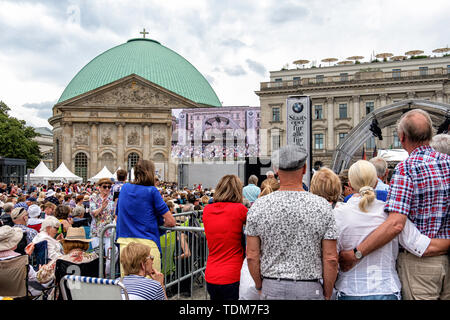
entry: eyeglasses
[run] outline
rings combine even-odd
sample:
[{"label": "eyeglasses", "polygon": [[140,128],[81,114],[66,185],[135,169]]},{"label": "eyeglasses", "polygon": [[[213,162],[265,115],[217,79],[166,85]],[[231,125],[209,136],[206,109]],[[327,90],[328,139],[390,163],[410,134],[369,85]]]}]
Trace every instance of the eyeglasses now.
[{"label": "eyeglasses", "polygon": [[111,187],[111,185],[103,185],[102,188],[105,189],[110,189]]},{"label": "eyeglasses", "polygon": [[147,260],[149,259],[154,260],[154,256],[153,256],[149,255],[151,256],[146,257],[146,261]]}]

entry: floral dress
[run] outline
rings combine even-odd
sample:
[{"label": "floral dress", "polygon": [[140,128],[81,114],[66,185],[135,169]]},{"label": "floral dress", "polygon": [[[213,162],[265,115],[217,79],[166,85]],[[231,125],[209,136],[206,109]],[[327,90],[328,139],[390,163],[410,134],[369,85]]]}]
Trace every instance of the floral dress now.
[{"label": "floral dress", "polygon": [[[102,206],[102,202],[103,200],[99,193],[91,196],[90,201],[90,212],[92,217],[91,228],[91,238],[97,237],[101,237],[101,232],[105,226],[114,222],[114,204],[112,195],[108,194],[107,198],[109,202],[105,209],[101,212],[95,217],[91,214],[96,210]],[[109,238],[111,230],[108,230],[104,236]]]},{"label": "floral dress", "polygon": [[54,279],[55,273],[56,261],[59,259],[72,262],[77,264],[90,262],[99,257],[96,253],[88,253],[80,249],[74,249],[69,252],[70,253],[53,260],[40,268],[36,275],[36,279],[41,283],[46,283]]}]

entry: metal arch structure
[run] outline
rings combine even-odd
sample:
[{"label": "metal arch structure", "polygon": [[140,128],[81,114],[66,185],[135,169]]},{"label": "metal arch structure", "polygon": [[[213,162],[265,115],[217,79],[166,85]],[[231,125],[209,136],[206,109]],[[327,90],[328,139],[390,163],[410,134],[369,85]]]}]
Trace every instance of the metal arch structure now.
[{"label": "metal arch structure", "polygon": [[380,129],[396,124],[396,123],[403,113],[413,109],[423,109],[429,113],[433,123],[433,127],[437,128],[445,120],[446,116],[450,116],[450,105],[443,103],[431,101],[415,99],[409,99],[394,103],[375,110],[369,114],[355,127],[350,131],[346,137],[337,147],[333,155],[332,162],[332,170],[337,173],[347,168],[355,152],[365,143],[367,139],[373,135],[370,129],[373,120],[376,119]]}]

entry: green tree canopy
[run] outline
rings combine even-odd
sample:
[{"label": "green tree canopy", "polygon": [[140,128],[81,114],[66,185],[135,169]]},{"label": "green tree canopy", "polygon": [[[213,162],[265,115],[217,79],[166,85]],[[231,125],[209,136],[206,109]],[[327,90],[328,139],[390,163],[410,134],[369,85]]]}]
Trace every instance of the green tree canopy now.
[{"label": "green tree canopy", "polygon": [[27,126],[25,120],[19,120],[9,115],[10,108],[2,101],[0,101],[0,156],[8,158],[12,158],[27,159],[27,168],[34,168],[39,164],[41,157],[37,141],[31,140],[35,137],[40,135],[34,131],[34,128]]}]

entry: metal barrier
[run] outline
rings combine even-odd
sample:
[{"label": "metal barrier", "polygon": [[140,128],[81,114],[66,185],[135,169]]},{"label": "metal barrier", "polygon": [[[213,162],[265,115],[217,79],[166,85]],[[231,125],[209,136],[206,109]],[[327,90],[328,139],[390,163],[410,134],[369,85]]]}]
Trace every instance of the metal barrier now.
[{"label": "metal barrier", "polygon": [[[180,296],[186,297],[186,293],[194,294],[194,290],[198,287],[204,287],[205,299],[208,299],[204,272],[206,268],[206,262],[208,254],[207,244],[202,221],[202,211],[190,211],[192,212],[178,213],[173,215],[177,222],[177,226],[169,228],[161,226],[160,229],[161,233],[160,242],[162,251],[161,254],[161,271],[165,277],[165,287],[168,298],[174,297],[180,300]],[[116,256],[120,256],[118,246],[115,242],[116,232],[116,226],[113,224],[109,224],[101,231],[99,242],[99,248],[103,248],[104,244],[103,238],[107,230],[112,230],[109,238],[111,242],[111,249],[105,258],[110,260],[110,272],[106,277],[112,279],[120,277],[120,262],[118,271],[116,274]],[[100,264],[99,277],[105,279],[104,270],[104,250],[99,250],[99,260]]]}]

